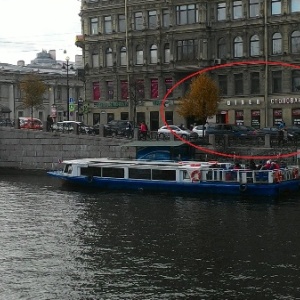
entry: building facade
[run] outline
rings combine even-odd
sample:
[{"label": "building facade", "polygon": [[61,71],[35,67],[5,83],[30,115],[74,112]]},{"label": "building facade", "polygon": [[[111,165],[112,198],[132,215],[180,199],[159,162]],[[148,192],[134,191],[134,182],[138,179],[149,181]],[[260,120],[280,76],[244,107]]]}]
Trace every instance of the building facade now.
[{"label": "building facade", "polygon": [[[216,82],[220,88],[222,97],[218,113],[210,121],[250,125],[257,128],[276,125],[282,119],[289,125],[300,125],[300,0],[212,0],[208,1],[158,0],[82,0],[81,13],[82,35],[77,37],[76,45],[82,48],[83,54],[85,81],[85,99],[90,105],[90,118],[95,122],[105,123],[111,119],[133,119],[137,122],[145,120],[152,131],[162,125],[164,119],[169,123],[177,124],[182,123],[182,118],[176,112],[177,101],[188,90],[191,78],[184,78],[208,67],[207,72]],[[160,105],[166,93],[178,82],[181,83],[170,91],[164,108]],[[186,120],[187,124],[193,120]]]},{"label": "building facade", "polygon": [[76,67],[81,67],[79,58],[77,62],[64,62],[56,60],[55,50],[43,51],[38,53],[36,58],[29,64],[25,66],[24,61],[19,61],[17,65],[13,65],[4,63],[0,63],[0,119],[16,119],[25,116],[31,116],[30,108],[25,108],[23,102],[23,97],[20,87],[20,83],[31,73],[37,74],[40,78],[48,87],[46,92],[43,96],[42,104],[37,108],[33,110],[33,116],[45,122],[49,114],[57,121],[67,120],[67,111],[69,111],[69,120],[77,120],[87,118],[87,111],[83,111],[86,105],[83,101],[84,93],[84,86],[83,82],[79,80]]}]

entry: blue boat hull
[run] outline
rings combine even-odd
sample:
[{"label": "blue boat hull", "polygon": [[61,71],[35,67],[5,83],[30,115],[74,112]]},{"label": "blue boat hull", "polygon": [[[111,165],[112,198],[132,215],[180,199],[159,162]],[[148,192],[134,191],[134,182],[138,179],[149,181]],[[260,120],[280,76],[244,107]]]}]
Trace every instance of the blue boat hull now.
[{"label": "blue boat hull", "polygon": [[283,194],[299,191],[299,180],[297,179],[271,184],[251,183],[245,184],[241,184],[234,182],[209,181],[203,182],[185,182],[163,181],[156,181],[124,179],[106,178],[82,176],[65,176],[60,172],[52,171],[47,174],[62,179],[62,180],[75,186],[112,190],[114,191],[119,190],[144,191],[147,192],[165,192],[179,194],[189,194],[194,196],[202,194],[213,194],[234,195],[257,196],[261,196],[276,197]]}]

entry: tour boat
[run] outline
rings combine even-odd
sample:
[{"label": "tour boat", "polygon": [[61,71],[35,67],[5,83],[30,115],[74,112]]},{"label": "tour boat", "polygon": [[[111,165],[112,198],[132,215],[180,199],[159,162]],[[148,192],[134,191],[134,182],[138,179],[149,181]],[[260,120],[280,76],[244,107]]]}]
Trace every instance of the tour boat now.
[{"label": "tour boat", "polygon": [[194,162],[152,161],[120,159],[98,158],[85,158],[87,159],[67,160],[63,161],[61,170],[47,171],[48,175],[53,176],[73,185],[100,189],[142,191],[149,192],[164,192],[176,194],[189,194],[195,196],[203,194],[241,195],[258,196],[278,196],[288,192],[295,192],[300,189],[299,170],[297,166],[283,168],[272,170],[250,170],[245,167],[240,169],[234,169],[232,163],[227,162],[223,163],[219,163],[215,161],[201,162]]}]

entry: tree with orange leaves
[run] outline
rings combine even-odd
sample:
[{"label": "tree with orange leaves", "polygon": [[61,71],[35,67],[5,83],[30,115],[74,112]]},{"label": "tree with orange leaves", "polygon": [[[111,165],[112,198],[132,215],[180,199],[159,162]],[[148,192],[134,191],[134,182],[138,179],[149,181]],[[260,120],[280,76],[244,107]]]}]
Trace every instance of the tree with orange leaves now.
[{"label": "tree with orange leaves", "polygon": [[221,100],[220,91],[216,83],[209,76],[205,74],[201,74],[194,78],[191,83],[189,91],[181,98],[177,110],[178,114],[186,118],[191,118],[196,120],[200,122],[200,124],[205,124],[208,117],[211,117],[217,113],[218,105]]}]

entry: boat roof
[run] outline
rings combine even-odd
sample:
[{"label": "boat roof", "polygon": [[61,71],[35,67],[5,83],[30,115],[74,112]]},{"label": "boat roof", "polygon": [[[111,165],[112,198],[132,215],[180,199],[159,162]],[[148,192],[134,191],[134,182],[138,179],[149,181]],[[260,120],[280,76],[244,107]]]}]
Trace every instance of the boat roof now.
[{"label": "boat roof", "polygon": [[185,142],[181,141],[140,141],[136,140],[122,145],[122,147],[176,147],[181,146],[185,144]]}]

